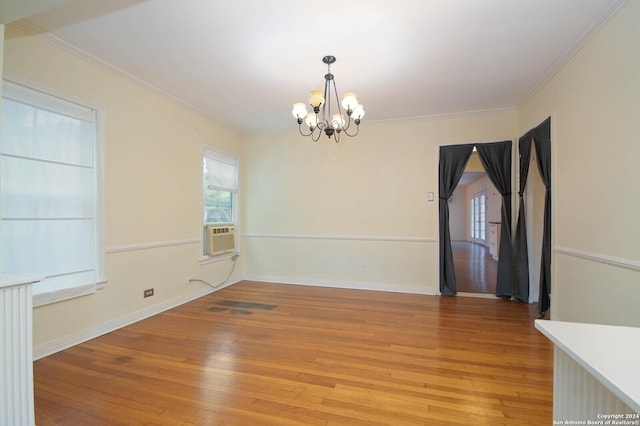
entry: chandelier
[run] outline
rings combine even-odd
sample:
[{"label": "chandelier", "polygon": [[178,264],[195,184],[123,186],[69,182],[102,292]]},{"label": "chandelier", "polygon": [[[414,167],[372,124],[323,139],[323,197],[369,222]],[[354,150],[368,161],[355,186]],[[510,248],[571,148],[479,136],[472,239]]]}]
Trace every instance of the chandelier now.
[{"label": "chandelier", "polygon": [[[350,137],[356,136],[359,131],[359,125],[365,113],[362,104],[359,104],[354,93],[345,93],[341,103],[338,102],[338,96],[334,76],[331,72],[331,66],[337,59],[333,56],[326,56],[321,60],[327,65],[328,71],[325,77],[324,94],[319,90],[313,90],[308,102],[312,108],[312,112],[308,112],[304,103],[294,103],[292,113],[293,117],[297,120],[300,134],[304,136],[310,136],[314,142],[319,140],[323,131],[330,139],[333,135],[337,144],[342,133]],[[356,130],[351,135],[348,130],[354,122]],[[303,121],[306,125],[307,130],[303,131]],[[347,117],[343,116],[343,109]]]}]

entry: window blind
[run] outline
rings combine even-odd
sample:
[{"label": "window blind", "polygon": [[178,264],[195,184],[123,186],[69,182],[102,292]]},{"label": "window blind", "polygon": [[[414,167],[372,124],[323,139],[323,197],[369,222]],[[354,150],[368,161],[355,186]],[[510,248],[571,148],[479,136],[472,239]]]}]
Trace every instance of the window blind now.
[{"label": "window blind", "polygon": [[2,105],[2,130],[0,152],[0,243],[2,272],[43,276],[47,278],[34,286],[34,305],[94,292],[99,274],[97,206],[96,133],[96,112],[90,108],[16,84],[4,82]]}]

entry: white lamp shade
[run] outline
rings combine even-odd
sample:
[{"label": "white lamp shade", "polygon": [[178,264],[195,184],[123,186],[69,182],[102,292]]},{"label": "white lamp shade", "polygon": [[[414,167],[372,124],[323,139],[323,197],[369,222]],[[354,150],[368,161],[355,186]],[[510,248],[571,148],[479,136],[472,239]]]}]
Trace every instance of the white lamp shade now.
[{"label": "white lamp shade", "polygon": [[323,104],[325,100],[322,94],[322,91],[318,90],[313,90],[309,99],[309,104],[313,107],[319,107]]},{"label": "white lamp shade", "polygon": [[304,119],[306,115],[307,117],[307,111],[306,107],[304,103],[295,103],[293,106],[292,114],[294,118],[299,119],[297,118]]},{"label": "white lamp shade", "polygon": [[352,115],[351,114],[352,119],[356,120],[364,118],[365,112],[362,105],[363,104],[358,104],[354,109]]},{"label": "white lamp shade", "polygon": [[317,115],[313,113],[310,114],[309,113],[305,119],[305,122],[309,128],[313,128],[317,127]]},{"label": "white lamp shade", "polygon": [[344,127],[345,121],[343,117],[339,114],[334,114],[331,121],[331,125],[335,130],[341,129]]},{"label": "white lamp shade", "polygon": [[358,104],[358,102],[355,94],[353,93],[345,93],[342,100],[342,105],[346,110],[350,110],[353,111]]}]

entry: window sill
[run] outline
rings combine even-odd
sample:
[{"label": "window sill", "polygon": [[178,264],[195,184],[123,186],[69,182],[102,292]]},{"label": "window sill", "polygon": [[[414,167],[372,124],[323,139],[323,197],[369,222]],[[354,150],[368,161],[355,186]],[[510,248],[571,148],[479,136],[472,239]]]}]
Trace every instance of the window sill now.
[{"label": "window sill", "polygon": [[41,293],[33,293],[33,308],[55,303],[70,299],[96,293],[97,285],[94,283],[81,286],[45,292]]}]

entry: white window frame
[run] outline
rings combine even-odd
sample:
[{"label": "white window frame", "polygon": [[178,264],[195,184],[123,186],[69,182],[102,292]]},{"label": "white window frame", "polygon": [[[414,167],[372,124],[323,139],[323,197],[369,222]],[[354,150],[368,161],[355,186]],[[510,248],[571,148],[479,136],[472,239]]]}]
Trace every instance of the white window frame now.
[{"label": "white window frame", "polygon": [[47,290],[44,281],[42,287],[37,282],[33,287],[33,307],[40,306],[94,293],[99,289],[103,288],[106,281],[105,275],[104,216],[104,205],[103,201],[104,193],[104,131],[105,113],[104,109],[84,100],[75,98],[69,95],[21,78],[9,75],[4,77],[2,96],[34,104],[57,113],[66,114],[68,108],[74,108],[90,110],[93,116],[95,141],[93,170],[94,176],[94,211],[95,253],[95,282],[61,289]]},{"label": "white window frame", "polygon": [[[230,222],[206,222],[206,197],[205,192],[207,188],[204,187],[205,179],[205,171],[201,164],[201,168],[202,172],[200,181],[202,186],[202,193],[201,212],[202,210],[201,224],[202,228],[208,224],[231,225],[235,226],[235,241],[236,253],[240,252],[238,242],[239,230],[238,221],[240,206],[240,160],[237,156],[221,152],[205,146],[202,153],[201,161],[204,162],[208,158],[229,164],[235,165],[236,169],[236,185],[232,187],[217,186],[213,187],[210,184],[210,189],[214,189],[232,192],[232,216]],[[211,256],[203,255],[200,261],[208,261],[218,259],[224,259],[233,255],[234,253],[217,256]],[[204,238],[201,245],[204,250]]]},{"label": "white window frame", "polygon": [[[482,243],[486,245],[487,239],[487,201],[486,190],[483,190],[472,195],[469,204],[470,209],[469,213],[470,227],[469,236],[472,242]],[[477,211],[476,205],[482,198],[484,198],[483,210]],[[476,226],[480,223],[477,219],[476,216],[484,217],[483,224],[484,222],[484,228]]]}]

